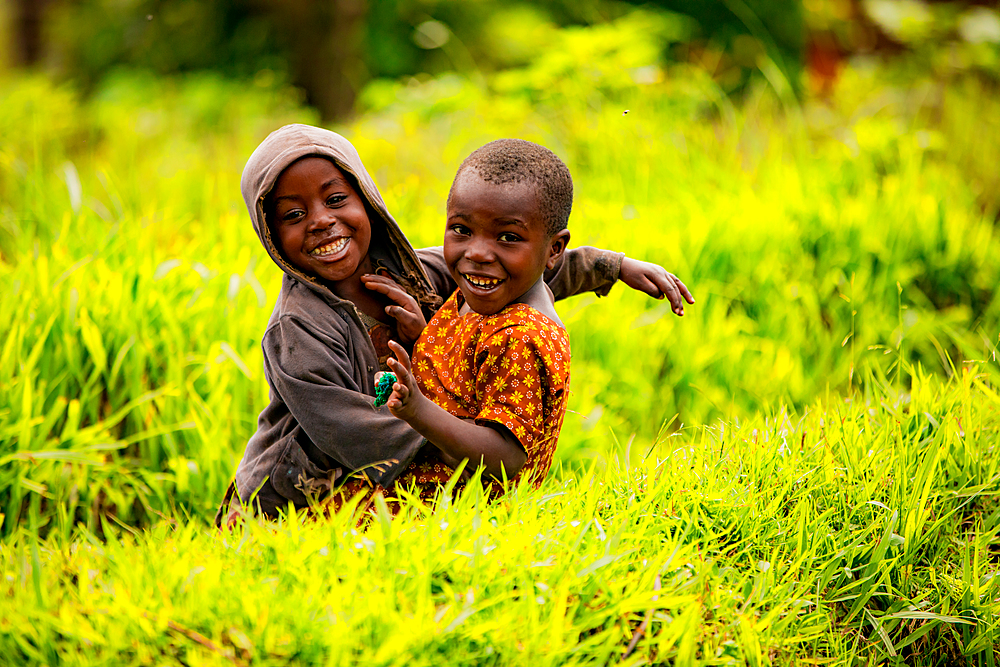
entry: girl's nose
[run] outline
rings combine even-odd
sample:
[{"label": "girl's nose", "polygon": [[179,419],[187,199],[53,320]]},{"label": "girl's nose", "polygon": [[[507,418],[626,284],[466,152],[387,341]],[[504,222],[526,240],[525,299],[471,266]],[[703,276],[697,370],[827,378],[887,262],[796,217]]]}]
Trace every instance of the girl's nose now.
[{"label": "girl's nose", "polygon": [[324,231],[332,226],[336,224],[336,218],[328,209],[324,208],[310,216],[308,222],[308,231]]}]

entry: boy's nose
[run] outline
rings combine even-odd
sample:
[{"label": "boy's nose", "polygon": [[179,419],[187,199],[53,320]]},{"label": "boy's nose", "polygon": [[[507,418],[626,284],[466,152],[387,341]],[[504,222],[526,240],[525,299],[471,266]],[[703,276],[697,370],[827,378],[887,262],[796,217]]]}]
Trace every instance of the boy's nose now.
[{"label": "boy's nose", "polygon": [[482,240],[471,240],[466,248],[465,257],[470,261],[482,264],[492,262],[494,257],[490,244]]}]

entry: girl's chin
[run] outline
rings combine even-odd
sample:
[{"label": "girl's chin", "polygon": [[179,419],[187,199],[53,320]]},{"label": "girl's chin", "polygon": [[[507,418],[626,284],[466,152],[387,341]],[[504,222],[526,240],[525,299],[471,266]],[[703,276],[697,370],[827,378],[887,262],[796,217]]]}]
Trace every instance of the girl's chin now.
[{"label": "girl's chin", "polygon": [[308,273],[312,274],[329,283],[336,283],[356,276],[360,282],[360,275],[369,271],[363,271],[364,258],[360,258],[352,253],[333,261],[311,261]]}]

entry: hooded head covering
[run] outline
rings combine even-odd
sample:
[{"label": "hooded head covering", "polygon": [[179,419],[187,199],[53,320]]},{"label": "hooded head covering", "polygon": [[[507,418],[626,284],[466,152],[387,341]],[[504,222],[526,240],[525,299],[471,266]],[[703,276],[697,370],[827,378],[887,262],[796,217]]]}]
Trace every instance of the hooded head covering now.
[{"label": "hooded head covering", "polygon": [[242,193],[257,235],[274,262],[290,277],[321,293],[328,299],[336,300],[340,298],[317,278],[304,272],[287,261],[272,239],[270,227],[266,218],[265,201],[283,171],[295,161],[308,156],[328,158],[355,183],[366,204],[372,228],[372,239],[368,254],[376,271],[386,271],[422,305],[436,309],[443,301],[432,288],[425,272],[412,247],[387,209],[379,191],[363,164],[357,151],[347,139],[329,130],[301,124],[285,125],[270,134],[251,155],[243,171],[241,182]]}]

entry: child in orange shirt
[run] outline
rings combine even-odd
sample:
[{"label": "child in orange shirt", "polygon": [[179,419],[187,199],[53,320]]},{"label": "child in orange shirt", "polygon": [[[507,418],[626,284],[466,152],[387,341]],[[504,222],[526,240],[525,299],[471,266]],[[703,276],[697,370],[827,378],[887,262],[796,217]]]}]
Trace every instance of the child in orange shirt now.
[{"label": "child in orange shirt", "polygon": [[[387,362],[398,378],[386,405],[392,414],[405,421],[430,442],[397,480],[397,486],[413,483],[427,496],[451,477],[457,464],[464,460],[484,468],[484,479],[516,481],[525,476],[536,488],[548,473],[567,406],[570,363],[570,349],[567,333],[554,308],[554,298],[541,277],[564,253],[571,235],[566,226],[572,206],[573,186],[568,168],[552,151],[524,140],[506,139],[489,143],[471,154],[459,168],[448,198],[443,257],[458,287],[421,333],[411,361],[401,345],[389,343],[397,358]],[[687,300],[693,302],[685,286],[679,285]]]}]

